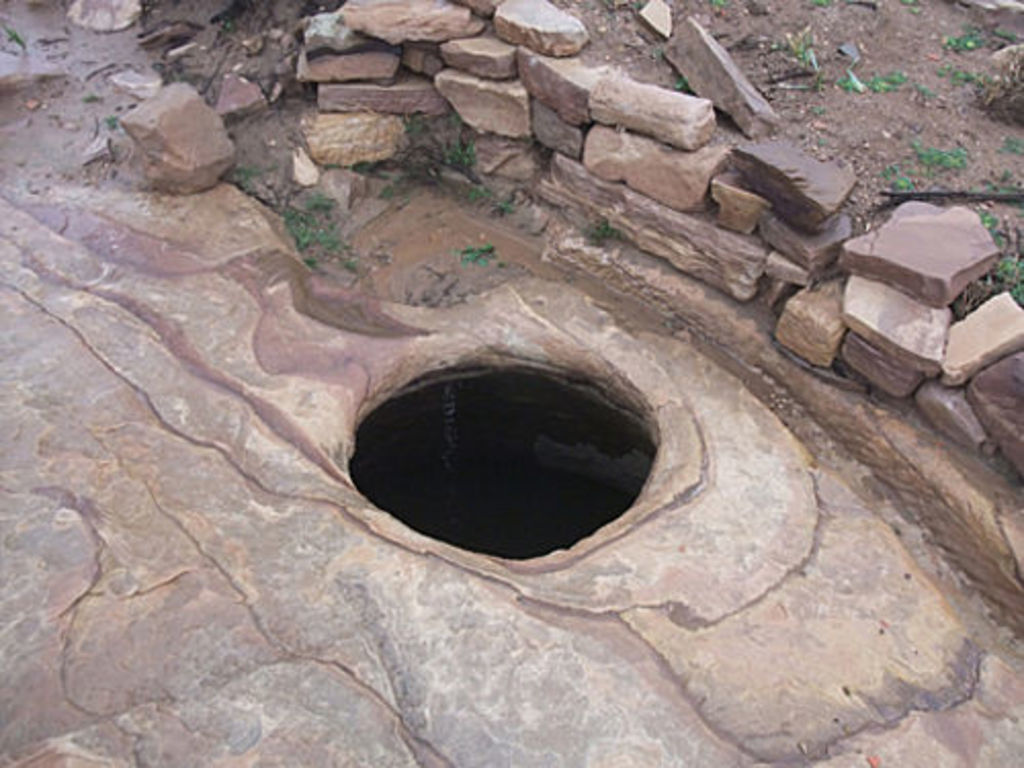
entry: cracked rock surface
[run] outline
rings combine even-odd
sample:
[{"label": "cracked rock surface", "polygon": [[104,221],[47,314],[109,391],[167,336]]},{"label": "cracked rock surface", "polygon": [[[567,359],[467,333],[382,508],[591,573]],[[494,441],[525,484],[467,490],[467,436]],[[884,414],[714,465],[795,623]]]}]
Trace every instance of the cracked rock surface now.
[{"label": "cracked rock surface", "polygon": [[[1015,659],[984,648],[893,531],[835,475],[816,467],[809,453],[740,382],[679,339],[625,331],[581,292],[536,280],[514,283],[445,311],[363,302],[356,326],[324,324],[295,309],[293,286],[302,269],[272,217],[234,188],[223,186],[187,199],[66,188],[32,204],[0,201],[0,413],[5,437],[0,462],[0,763],[30,766],[336,765],[409,766],[734,766],[771,763],[864,766],[869,755],[885,766],[1010,765],[1024,750],[1024,678]],[[362,499],[346,473],[356,422],[369,406],[441,362],[503,362],[572,368],[642,397],[659,429],[659,451],[650,480],[631,511],[572,548],[530,561],[506,561],[461,551],[416,533]]]}]

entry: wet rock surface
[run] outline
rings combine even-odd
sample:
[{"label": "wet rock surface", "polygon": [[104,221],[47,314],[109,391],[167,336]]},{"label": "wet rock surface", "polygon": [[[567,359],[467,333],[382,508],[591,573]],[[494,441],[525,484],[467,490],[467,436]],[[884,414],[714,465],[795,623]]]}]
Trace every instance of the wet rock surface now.
[{"label": "wet rock surface", "polygon": [[[7,323],[0,416],[10,437],[5,453],[0,571],[11,588],[0,594],[0,615],[23,626],[17,642],[0,642],[4,674],[20,695],[1,699],[0,751],[15,758],[107,763],[207,764],[218,761],[457,765],[536,764],[555,751],[567,764],[734,765],[844,755],[853,736],[902,744],[907,731],[985,710],[985,747],[989,754],[1015,754],[1021,748],[1019,674],[973,649],[968,630],[891,530],[835,477],[815,467],[798,442],[737,380],[677,339],[622,330],[588,299],[564,286],[524,281],[447,311],[379,304],[373,311],[408,331],[372,336],[297,313],[288,275],[295,258],[267,211],[230,187],[191,198],[126,196],[108,191],[66,189],[34,208],[41,218],[63,220],[63,236],[0,201],[0,297]],[[369,505],[351,486],[344,463],[364,400],[403,383],[439,359],[470,359],[479,354],[570,365],[644,394],[662,426],[658,466],[635,509],[588,541],[525,568],[437,545]],[[590,249],[577,235],[565,248]]]}]

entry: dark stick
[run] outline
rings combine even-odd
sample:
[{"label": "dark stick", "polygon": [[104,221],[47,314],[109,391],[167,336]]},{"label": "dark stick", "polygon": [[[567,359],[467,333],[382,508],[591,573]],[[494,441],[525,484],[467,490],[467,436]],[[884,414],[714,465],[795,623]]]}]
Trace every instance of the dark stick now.
[{"label": "dark stick", "polygon": [[1017,203],[1024,202],[1024,191],[1016,192],[981,192],[959,191],[895,191],[883,190],[878,193],[888,198],[884,205],[908,201],[922,201],[952,199],[970,202],[994,202]]}]

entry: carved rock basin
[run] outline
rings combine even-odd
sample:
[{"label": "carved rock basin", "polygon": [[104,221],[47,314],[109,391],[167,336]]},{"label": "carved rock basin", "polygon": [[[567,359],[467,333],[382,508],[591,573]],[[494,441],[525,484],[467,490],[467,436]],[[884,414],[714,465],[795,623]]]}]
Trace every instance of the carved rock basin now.
[{"label": "carved rock basin", "polygon": [[[565,765],[736,765],[815,758],[837,765],[863,765],[865,750],[885,749],[899,765],[933,765],[970,734],[978,765],[1008,765],[1020,750],[1024,683],[1003,658],[980,650],[971,632],[895,535],[838,477],[820,469],[791,433],[738,381],[679,338],[627,331],[583,294],[553,282],[521,281],[445,310],[378,304],[308,278],[266,212],[231,187],[175,199],[70,190],[33,206],[0,203],[4,377],[0,397],[5,439],[0,527],[0,619],[11,631],[1,636],[0,755],[44,761],[74,756],[85,765],[327,764],[500,766]],[[509,560],[469,551],[419,533],[365,499],[348,476],[357,427],[374,408],[426,373],[466,367],[536,371],[590,381],[645,416],[658,447],[649,476],[629,510],[568,548],[530,559]],[[952,736],[940,743],[928,735],[939,726]]]}]

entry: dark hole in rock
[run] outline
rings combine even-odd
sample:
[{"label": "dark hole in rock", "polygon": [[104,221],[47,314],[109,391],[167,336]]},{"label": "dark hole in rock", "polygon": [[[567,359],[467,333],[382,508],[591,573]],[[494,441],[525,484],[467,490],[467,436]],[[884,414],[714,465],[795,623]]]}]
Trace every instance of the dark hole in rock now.
[{"label": "dark hole in rock", "polygon": [[420,379],[372,411],[360,424],[350,470],[354,483],[366,497],[419,532],[468,550],[515,559],[536,557],[572,545],[624,513],[636,499],[647,478],[656,449],[648,424],[637,410],[596,387],[570,377],[528,369],[453,370]]}]

